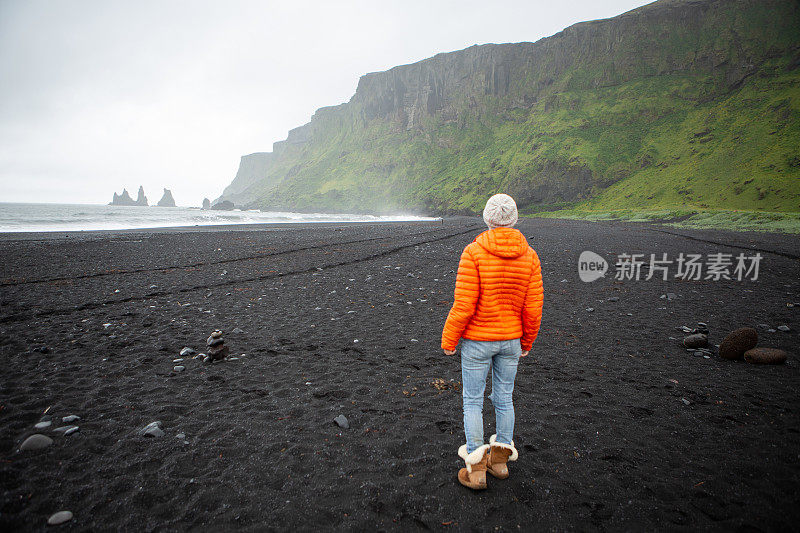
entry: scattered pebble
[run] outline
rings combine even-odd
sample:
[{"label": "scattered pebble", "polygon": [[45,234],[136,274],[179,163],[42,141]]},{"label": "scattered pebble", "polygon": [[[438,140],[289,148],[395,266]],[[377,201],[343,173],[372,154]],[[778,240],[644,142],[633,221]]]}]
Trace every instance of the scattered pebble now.
[{"label": "scattered pebble", "polygon": [[183,361],[185,359],[181,358],[180,358],[173,359],[172,363],[179,363]]},{"label": "scattered pebble", "polygon": [[76,415],[69,415],[62,418],[62,422],[66,423],[70,423],[75,422],[80,420],[80,417]]},{"label": "scattered pebble", "polygon": [[52,424],[52,422],[48,420],[49,421],[43,421],[36,424],[34,425],[35,429],[40,429],[38,430],[49,428]]},{"label": "scattered pebble", "polygon": [[682,398],[681,401],[687,406],[691,404],[691,403],[688,399],[684,398]]},{"label": "scattered pebble", "polygon": [[594,308],[588,307],[590,308],[586,308],[586,311],[589,312],[594,312]]},{"label": "scattered pebble", "polygon": [[66,435],[68,431],[69,431],[78,427],[79,426],[70,425],[68,426],[62,426],[57,428],[52,431],[55,433],[62,433]]},{"label": "scattered pebble", "polygon": [[790,327],[786,325],[781,325],[777,327],[777,329],[784,332],[788,332],[790,331]]},{"label": "scattered pebble", "polygon": [[689,348],[702,348],[708,346],[708,338],[706,334],[697,333],[685,337],[682,342],[684,347]]},{"label": "scattered pebble", "polygon": [[79,427],[77,426],[71,426],[64,431],[64,435],[67,436],[75,433],[79,431]]},{"label": "scattered pebble", "polygon": [[47,524],[53,526],[59,525],[65,523],[69,521],[73,518],[73,513],[69,511],[60,511],[55,513],[48,518]]},{"label": "scattered pebble", "polygon": [[19,450],[22,451],[26,451],[39,450],[47,447],[53,443],[52,439],[44,435],[40,434],[35,434],[30,436],[20,445]]},{"label": "scattered pebble", "polygon": [[232,333],[237,334],[241,334],[245,331],[237,327],[232,330]]},{"label": "scattered pebble", "polygon": [[176,438],[181,439],[185,439],[186,437],[187,436],[183,433],[180,433],[176,435]]},{"label": "scattered pebble", "polygon": [[161,428],[163,424],[159,421],[155,421],[142,428],[144,429],[139,430],[139,435],[146,437],[160,437],[164,436],[164,432]]},{"label": "scattered pebble", "polygon": [[349,423],[346,417],[342,414],[339,414],[334,420],[334,421],[340,428],[345,429],[349,429],[350,427]]},{"label": "scattered pebble", "polygon": [[180,352],[179,356],[184,357],[193,356],[196,352],[192,348],[188,347],[184,347]]},{"label": "scattered pebble", "polygon": [[177,365],[172,369],[176,372],[183,372],[185,369],[185,367],[181,365]]},{"label": "scattered pebble", "polygon": [[619,301],[619,297],[615,296],[608,298],[609,303],[610,302],[614,302]]}]

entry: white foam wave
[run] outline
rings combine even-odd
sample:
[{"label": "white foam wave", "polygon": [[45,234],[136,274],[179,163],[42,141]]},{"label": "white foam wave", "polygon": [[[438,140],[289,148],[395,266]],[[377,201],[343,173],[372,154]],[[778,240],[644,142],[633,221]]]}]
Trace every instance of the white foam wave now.
[{"label": "white foam wave", "polygon": [[222,211],[203,210],[196,208],[171,208],[128,206],[0,203],[0,232],[41,232],[141,229],[165,227],[205,226],[244,224],[267,224],[333,222],[363,222],[436,220],[431,218],[403,214],[384,216],[345,214],[303,213],[276,211],[244,210]]}]

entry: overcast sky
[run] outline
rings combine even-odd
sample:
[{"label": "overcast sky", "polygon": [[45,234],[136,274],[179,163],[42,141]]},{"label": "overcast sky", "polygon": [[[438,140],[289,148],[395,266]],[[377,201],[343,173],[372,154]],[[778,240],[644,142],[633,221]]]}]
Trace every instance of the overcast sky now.
[{"label": "overcast sky", "polygon": [[104,203],[125,186],[134,196],[141,183],[151,203],[158,201],[164,187],[171,189],[178,205],[199,205],[203,197],[215,198],[234,177],[241,154],[271,150],[272,143],[285,138],[288,130],[308,122],[317,108],[349,101],[361,75],[477,44],[535,41],[579,21],[611,17],[649,2],[638,0],[404,1],[224,1],[0,0],[0,201]]}]

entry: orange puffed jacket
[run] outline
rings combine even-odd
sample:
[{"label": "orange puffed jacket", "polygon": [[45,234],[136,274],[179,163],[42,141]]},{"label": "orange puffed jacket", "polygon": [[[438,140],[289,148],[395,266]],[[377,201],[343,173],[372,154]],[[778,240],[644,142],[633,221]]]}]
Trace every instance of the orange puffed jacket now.
[{"label": "orange puffed jacket", "polygon": [[521,232],[512,228],[499,227],[482,233],[464,249],[460,259],[455,288],[455,300],[446,320],[442,335],[441,347],[446,350],[455,350],[460,338],[478,341],[494,341],[520,338],[522,350],[530,350],[539,330],[543,304],[543,291],[540,261],[536,253],[529,245]]}]

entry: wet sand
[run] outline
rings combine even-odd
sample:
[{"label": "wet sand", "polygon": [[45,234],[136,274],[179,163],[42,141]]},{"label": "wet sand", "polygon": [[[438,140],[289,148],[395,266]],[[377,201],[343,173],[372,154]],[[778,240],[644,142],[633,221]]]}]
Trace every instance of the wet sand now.
[{"label": "wet sand", "polygon": [[[450,305],[459,253],[484,227],[478,218],[456,218],[434,223],[202,228],[0,236],[0,489],[0,529],[45,530],[48,516],[63,509],[75,514],[64,530],[495,530],[675,530],[788,530],[800,523],[800,384],[798,340],[800,305],[800,241],[794,236],[681,230],[651,225],[524,219],[519,225],[543,263],[545,302],[541,333],[530,356],[521,363],[515,389],[517,460],[507,481],[489,480],[489,489],[479,494],[457,485],[458,449],[462,442],[459,359],[441,354],[439,333]],[[763,253],[758,281],[579,281],[576,261],[582,250],[593,250],[613,262],[619,253]],[[714,345],[735,327],[787,324],[790,332],[759,330],[761,345],[790,351],[786,366],[758,366],[687,354],[680,346],[677,326],[708,322]],[[173,363],[185,345],[202,353],[209,333],[222,328],[232,359],[206,367],[195,358]],[[38,431],[53,438],[53,444],[41,451],[17,452],[22,440]],[[66,437],[52,432],[66,415],[79,415],[79,431]],[[136,432],[152,421],[161,421],[165,436],[147,439]],[[494,426],[490,401],[485,402],[486,439]],[[49,429],[34,430],[46,410],[55,423]],[[351,427],[341,430],[332,419],[345,414]]]}]

